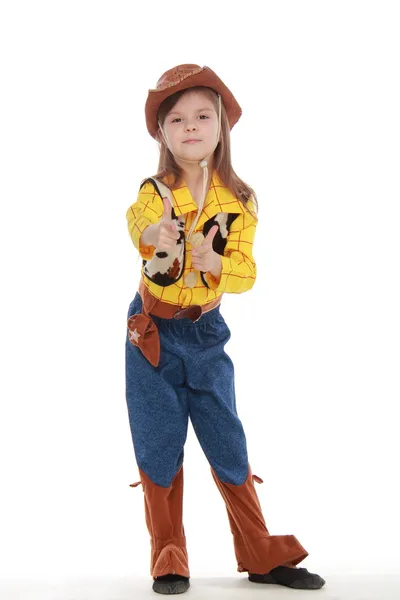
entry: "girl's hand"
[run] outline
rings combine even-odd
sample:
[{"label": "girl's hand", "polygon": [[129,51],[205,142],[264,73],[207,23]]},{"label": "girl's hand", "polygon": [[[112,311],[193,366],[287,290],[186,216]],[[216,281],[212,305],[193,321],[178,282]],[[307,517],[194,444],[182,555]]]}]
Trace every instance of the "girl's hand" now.
[{"label": "girl's hand", "polygon": [[172,220],[172,207],[168,197],[162,198],[164,207],[164,211],[160,221],[159,220],[157,233],[158,235],[154,245],[156,246],[157,250],[171,250],[175,247],[176,243],[180,236],[179,231],[178,233],[176,220]]},{"label": "girl's hand", "polygon": [[192,248],[192,262],[195,269],[205,272],[218,269],[221,262],[221,258],[219,254],[214,251],[212,247],[212,243],[216,233],[219,229],[218,225],[214,225],[210,230],[201,245]]},{"label": "girl's hand", "polygon": [[163,215],[158,223],[147,226],[142,233],[141,238],[142,243],[146,245],[154,245],[159,250],[171,250],[175,247],[176,243],[180,236],[177,226],[176,220],[172,219],[172,207],[169,198],[165,197],[162,199],[164,207]]}]

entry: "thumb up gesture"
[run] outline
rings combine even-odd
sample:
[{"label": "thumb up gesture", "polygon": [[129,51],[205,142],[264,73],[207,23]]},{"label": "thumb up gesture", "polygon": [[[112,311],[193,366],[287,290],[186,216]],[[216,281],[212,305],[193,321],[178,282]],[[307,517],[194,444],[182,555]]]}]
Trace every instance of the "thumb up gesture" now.
[{"label": "thumb up gesture", "polygon": [[176,245],[176,241],[179,239],[180,235],[177,229],[177,221],[172,219],[172,207],[168,197],[162,198],[164,207],[164,211],[160,221],[157,225],[157,236],[154,244],[158,249],[165,250],[171,250]]},{"label": "thumb up gesture", "polygon": [[220,264],[220,255],[213,250],[212,243],[216,233],[219,229],[218,225],[214,225],[210,230],[201,245],[192,248],[192,262],[195,269],[204,272],[210,271]]}]

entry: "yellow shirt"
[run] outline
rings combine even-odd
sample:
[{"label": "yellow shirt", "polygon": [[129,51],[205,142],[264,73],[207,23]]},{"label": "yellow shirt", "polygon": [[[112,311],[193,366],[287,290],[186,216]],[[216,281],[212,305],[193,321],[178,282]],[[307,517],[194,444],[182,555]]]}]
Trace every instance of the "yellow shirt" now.
[{"label": "yellow shirt", "polygon": [[[256,264],[252,254],[257,219],[254,203],[251,198],[245,207],[220,180],[216,170],[214,170],[202,212],[192,236],[199,232],[205,236],[213,225],[218,224],[219,228],[213,241],[213,249],[221,255],[222,271],[218,280],[209,272],[199,272],[192,267],[191,243],[185,240],[198,209],[185,182],[178,189],[172,190],[174,215],[181,220],[181,228],[185,236],[181,249],[181,253],[168,273],[177,273],[176,264],[180,273],[176,279],[168,279],[168,284],[164,284],[166,273],[156,272],[166,253],[160,253],[158,258],[156,247],[143,245],[140,241],[141,234],[148,225],[157,223],[162,217],[164,210],[163,202],[155,187],[151,182],[147,182],[141,187],[136,202],[129,207],[126,214],[129,232],[134,245],[143,259],[141,272],[144,282],[152,294],[163,301],[184,307],[194,304],[206,304],[223,293],[241,293],[251,289],[256,279]],[[187,277],[189,272],[194,272],[196,276]],[[166,184],[172,179],[163,179]],[[186,285],[189,280],[192,287]]]}]

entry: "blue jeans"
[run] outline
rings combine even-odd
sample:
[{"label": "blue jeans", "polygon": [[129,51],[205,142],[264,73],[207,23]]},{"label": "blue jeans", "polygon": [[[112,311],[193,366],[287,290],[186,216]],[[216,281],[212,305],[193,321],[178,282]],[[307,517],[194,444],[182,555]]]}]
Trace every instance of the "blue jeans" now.
[{"label": "blue jeans", "polygon": [[[137,464],[155,484],[168,488],[183,463],[189,416],[196,435],[208,461],[222,482],[238,485],[245,483],[248,472],[248,458],[245,434],[236,407],[234,376],[234,364],[223,348],[232,335],[218,307],[203,314],[196,323],[186,317],[178,320],[151,316],[160,331],[160,363],[156,368],[143,356],[141,350],[126,338],[126,397],[131,433]],[[127,318],[142,311],[142,300],[138,291],[129,307]]]}]

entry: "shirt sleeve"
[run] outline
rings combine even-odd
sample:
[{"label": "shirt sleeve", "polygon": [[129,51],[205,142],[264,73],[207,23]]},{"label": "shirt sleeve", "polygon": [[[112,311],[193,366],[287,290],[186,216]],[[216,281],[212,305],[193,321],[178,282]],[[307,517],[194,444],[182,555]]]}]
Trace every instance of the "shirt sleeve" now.
[{"label": "shirt sleeve", "polygon": [[148,225],[157,223],[161,218],[164,210],[163,203],[153,184],[147,182],[140,190],[136,202],[130,206],[126,213],[126,217],[130,236],[134,245],[143,259],[149,260],[153,257],[155,249],[155,245],[145,245],[140,242],[140,237],[144,230]]},{"label": "shirt sleeve", "polygon": [[205,272],[205,278],[209,287],[219,294],[222,293],[241,293],[250,290],[256,281],[257,269],[252,251],[256,228],[258,220],[254,213],[254,202],[250,199],[247,203],[246,212],[238,216],[232,223],[231,228],[227,237],[227,242],[224,250],[224,254],[221,258],[222,264],[222,270],[219,279],[215,278],[210,272]]}]

